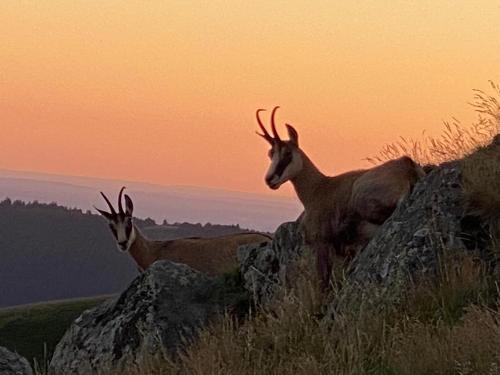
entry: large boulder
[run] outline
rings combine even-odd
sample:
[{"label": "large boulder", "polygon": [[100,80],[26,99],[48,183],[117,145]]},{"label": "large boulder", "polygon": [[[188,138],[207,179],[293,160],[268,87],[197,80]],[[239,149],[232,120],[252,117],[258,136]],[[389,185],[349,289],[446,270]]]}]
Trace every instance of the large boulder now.
[{"label": "large boulder", "polygon": [[251,294],[256,302],[265,304],[273,300],[276,296],[277,292],[281,286],[285,285],[286,281],[288,266],[299,258],[304,254],[303,236],[299,229],[300,218],[295,222],[290,222],[282,224],[276,231],[272,243],[253,244],[242,246],[238,249],[238,259],[240,266],[240,270],[245,289]]},{"label": "large boulder", "polygon": [[414,187],[413,191],[400,205],[362,252],[352,262],[347,277],[347,281],[337,297],[329,307],[329,319],[339,312],[356,311],[356,307],[368,304],[382,308],[388,304],[397,304],[404,299],[410,280],[415,280],[425,275],[432,277],[437,276],[439,269],[439,257],[445,252],[450,256],[481,247],[479,243],[484,233],[484,224],[480,218],[469,215],[465,203],[460,162],[443,165],[435,169]]},{"label": "large boulder", "polygon": [[73,323],[56,348],[50,364],[50,373],[64,375],[93,373],[100,369],[119,369],[127,365],[128,361],[133,360],[145,353],[156,354],[160,352],[175,356],[185,343],[196,336],[197,330],[206,323],[209,318],[226,307],[226,299],[221,295],[219,281],[196,271],[186,265],[165,261],[158,261],[136,278],[128,288],[120,296],[84,313]]},{"label": "large boulder", "polygon": [[[370,303],[377,307],[382,308],[388,304],[396,304],[403,301],[411,280],[416,280],[420,277],[438,277],[440,256],[446,253],[460,255],[468,251],[486,248],[485,244],[490,239],[492,227],[500,227],[500,220],[489,221],[482,217],[473,215],[467,206],[462,173],[463,163],[459,161],[436,166],[414,188],[411,194],[403,200],[391,217],[387,220],[367,246],[352,261],[346,273],[346,281],[327,307],[326,321],[333,318],[337,312],[356,311],[356,307]],[[251,245],[240,248],[238,255],[245,288],[253,295],[256,301],[266,304],[274,299],[285,282],[289,265],[306,253],[299,227],[300,218],[297,222],[283,224],[277,231],[271,244]],[[490,254],[482,253],[486,260]],[[500,275],[500,263],[496,270]]]},{"label": "large boulder", "polygon": [[15,353],[14,353],[3,347],[0,347],[0,375],[33,375],[32,369],[28,361],[23,357]]}]

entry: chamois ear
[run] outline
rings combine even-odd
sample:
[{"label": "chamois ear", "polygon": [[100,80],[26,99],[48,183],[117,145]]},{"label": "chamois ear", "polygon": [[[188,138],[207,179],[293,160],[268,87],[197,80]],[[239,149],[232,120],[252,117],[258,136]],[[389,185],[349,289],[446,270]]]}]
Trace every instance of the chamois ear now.
[{"label": "chamois ear", "polygon": [[98,208],[94,206],[95,211],[96,210],[109,221],[113,221],[112,220],[114,217],[114,215],[103,210],[99,209]]},{"label": "chamois ear", "polygon": [[125,197],[126,211],[126,215],[131,216],[132,216],[133,210],[133,203],[130,197],[126,194],[125,193],[124,199]]},{"label": "chamois ear", "polygon": [[285,124],[287,129],[290,141],[297,146],[298,146],[298,133],[292,125],[286,124]]}]

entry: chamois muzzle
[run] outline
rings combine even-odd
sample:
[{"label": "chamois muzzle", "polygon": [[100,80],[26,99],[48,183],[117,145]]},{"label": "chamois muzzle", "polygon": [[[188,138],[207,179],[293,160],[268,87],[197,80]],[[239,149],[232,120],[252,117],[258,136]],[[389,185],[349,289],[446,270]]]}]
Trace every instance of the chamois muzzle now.
[{"label": "chamois muzzle", "polygon": [[275,180],[277,180],[275,176],[266,176],[265,181],[269,188],[273,190],[278,190],[281,185],[280,183]]},{"label": "chamois muzzle", "polygon": [[118,243],[119,249],[123,251],[123,252],[127,251],[128,245],[128,240],[124,240],[126,241],[122,241]]}]

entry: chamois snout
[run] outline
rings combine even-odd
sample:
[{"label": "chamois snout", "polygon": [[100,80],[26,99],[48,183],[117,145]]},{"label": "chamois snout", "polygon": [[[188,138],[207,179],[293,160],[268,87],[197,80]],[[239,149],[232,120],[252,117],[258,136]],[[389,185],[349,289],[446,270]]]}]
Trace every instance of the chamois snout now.
[{"label": "chamois snout", "polygon": [[279,184],[278,180],[275,175],[271,175],[273,176],[267,176],[265,177],[265,181],[269,188],[273,189],[272,190],[278,190],[281,184]]},{"label": "chamois snout", "polygon": [[124,252],[128,250],[128,240],[124,241],[118,242],[119,249]]}]

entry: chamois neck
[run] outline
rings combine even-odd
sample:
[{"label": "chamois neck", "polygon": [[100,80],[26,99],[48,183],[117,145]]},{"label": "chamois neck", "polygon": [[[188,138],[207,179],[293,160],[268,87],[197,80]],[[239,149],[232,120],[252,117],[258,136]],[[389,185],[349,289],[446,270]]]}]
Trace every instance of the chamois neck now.
[{"label": "chamois neck", "polygon": [[135,239],[131,244],[128,251],[135,261],[141,270],[144,270],[150,265],[151,261],[149,258],[153,255],[149,248],[149,242],[144,236],[137,226],[134,223],[133,230],[135,234]]},{"label": "chamois neck", "polygon": [[300,151],[302,156],[303,166],[301,170],[291,181],[297,194],[305,209],[306,209],[315,198],[317,188],[327,177],[320,171],[303,151]]}]

